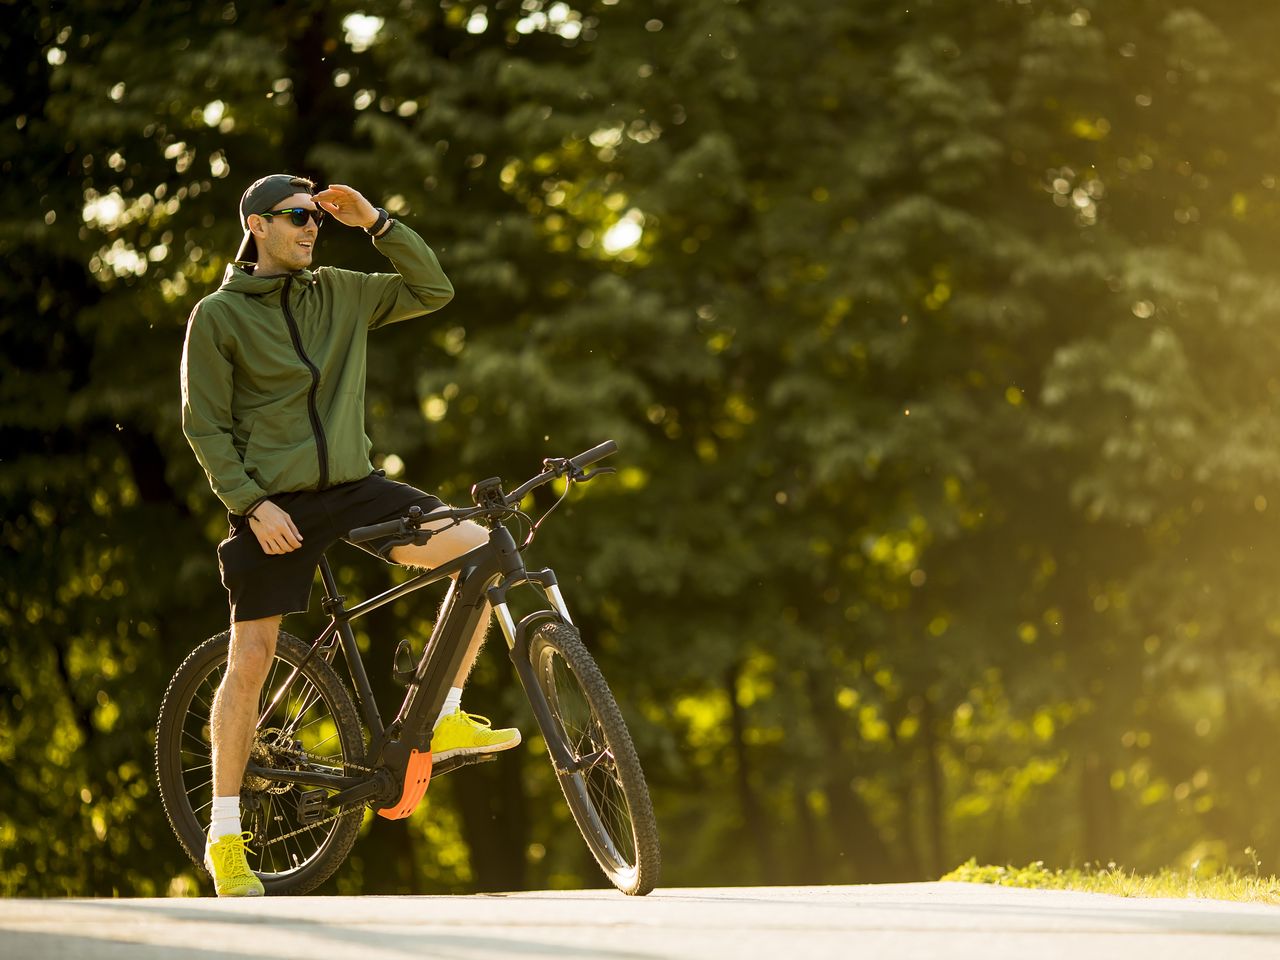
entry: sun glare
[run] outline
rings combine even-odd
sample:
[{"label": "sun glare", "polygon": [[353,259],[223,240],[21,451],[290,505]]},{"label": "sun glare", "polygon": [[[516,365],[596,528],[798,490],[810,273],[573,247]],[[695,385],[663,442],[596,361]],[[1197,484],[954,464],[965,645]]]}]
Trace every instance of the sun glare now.
[{"label": "sun glare", "polygon": [[344,18],[342,22],[346,41],[353,51],[358,53],[367,50],[372,44],[385,23],[384,18],[355,13]]},{"label": "sun glare", "polygon": [[602,245],[606,253],[614,256],[637,246],[642,238],[644,217],[639,211],[633,208],[626,213],[622,218],[606,231],[602,239]]}]

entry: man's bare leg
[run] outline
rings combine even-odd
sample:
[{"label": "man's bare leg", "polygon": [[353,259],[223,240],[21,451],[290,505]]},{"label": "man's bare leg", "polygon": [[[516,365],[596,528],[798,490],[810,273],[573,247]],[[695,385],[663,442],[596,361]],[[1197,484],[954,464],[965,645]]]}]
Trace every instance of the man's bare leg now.
[{"label": "man's bare leg", "polygon": [[227,670],[215,696],[211,712],[213,795],[217,797],[238,797],[258,717],[259,695],[273,659],[282,616],[233,623]]},{"label": "man's bare leg", "polygon": [[215,696],[211,711],[211,731],[213,790],[209,835],[205,846],[204,863],[212,876],[218,896],[262,896],[266,889],[247,861],[245,836],[241,833],[239,795],[258,716],[259,695],[274,655],[281,616],[232,623],[227,670]]},{"label": "man's bare leg", "polygon": [[[489,532],[475,523],[465,522],[455,526],[449,526],[437,533],[424,545],[403,545],[393,548],[389,555],[391,560],[399,564],[425,569],[438,567],[487,542]],[[490,608],[486,602],[476,631],[470,641],[452,685],[456,688],[463,687],[484,643],[490,618]],[[429,522],[423,525],[429,528],[448,525],[451,521],[440,521],[435,524]]]}]

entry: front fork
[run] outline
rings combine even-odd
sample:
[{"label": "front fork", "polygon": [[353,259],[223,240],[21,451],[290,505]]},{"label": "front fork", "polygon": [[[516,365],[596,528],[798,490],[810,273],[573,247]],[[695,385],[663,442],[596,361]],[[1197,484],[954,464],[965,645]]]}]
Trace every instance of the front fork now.
[{"label": "front fork", "polygon": [[[515,622],[506,602],[506,593],[510,586],[518,584],[507,583],[500,587],[489,588],[488,598],[510,650],[515,650],[520,627]],[[572,620],[553,572],[549,570],[526,572],[526,581],[540,585],[548,598],[554,611],[563,622],[572,625]],[[539,611],[538,613],[547,614],[552,611]]]},{"label": "front fork", "polygon": [[[558,621],[573,624],[552,570],[527,571],[521,579],[490,588],[487,596],[508,645],[511,659],[530,703],[558,774],[565,775],[581,770],[581,762],[569,752],[560,724],[553,715],[530,659],[529,639],[534,629],[544,621]],[[552,608],[537,610],[525,616],[517,624],[508,607],[506,595],[509,588],[526,582],[537,584],[543,588]]]}]

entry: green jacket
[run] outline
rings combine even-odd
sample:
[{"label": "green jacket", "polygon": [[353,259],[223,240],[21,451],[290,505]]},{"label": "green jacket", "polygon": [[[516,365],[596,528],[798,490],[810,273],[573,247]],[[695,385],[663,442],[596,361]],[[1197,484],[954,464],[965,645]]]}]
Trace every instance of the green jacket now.
[{"label": "green jacket", "polygon": [[373,244],[391,260],[398,273],[368,274],[325,266],[288,275],[258,278],[237,265],[228,265],[221,287],[198,303],[189,318],[181,366],[183,430],[217,495],[234,514],[243,514],[261,499],[283,492],[318,489],[368,476],[372,471],[364,414],[368,330],[440,309],[454,293],[432,250],[415,231],[398,221]]}]

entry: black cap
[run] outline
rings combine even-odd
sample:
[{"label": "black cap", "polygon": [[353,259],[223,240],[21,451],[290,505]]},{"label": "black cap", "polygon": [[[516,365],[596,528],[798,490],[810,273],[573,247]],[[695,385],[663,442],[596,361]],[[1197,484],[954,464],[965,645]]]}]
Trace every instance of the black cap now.
[{"label": "black cap", "polygon": [[257,262],[256,244],[247,224],[248,215],[265,213],[275,208],[277,204],[299,192],[310,194],[316,185],[309,179],[286,174],[276,174],[261,178],[250,185],[243,194],[240,203],[240,218],[245,227],[244,237],[235,258],[236,262]]}]

